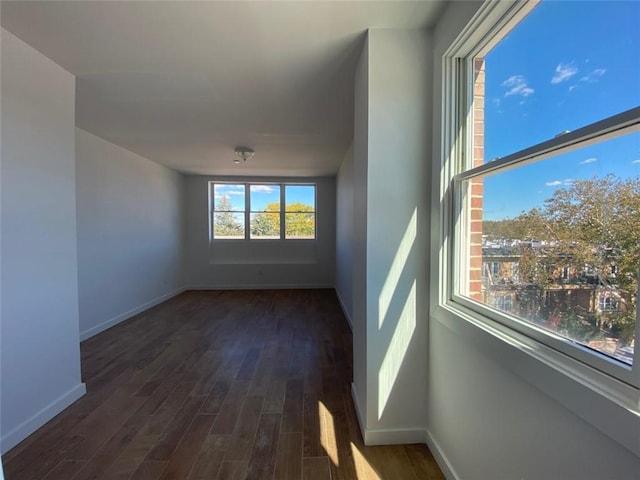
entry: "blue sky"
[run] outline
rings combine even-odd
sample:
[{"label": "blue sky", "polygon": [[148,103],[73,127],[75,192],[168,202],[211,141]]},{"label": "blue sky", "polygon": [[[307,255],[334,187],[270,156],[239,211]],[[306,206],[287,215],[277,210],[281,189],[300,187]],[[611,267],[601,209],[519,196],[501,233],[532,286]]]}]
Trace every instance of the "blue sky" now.
[{"label": "blue sky", "polygon": [[[268,204],[280,202],[280,185],[276,184],[252,184],[250,189],[251,203],[251,211],[263,211]],[[216,202],[224,195],[228,196],[231,202],[233,209],[237,211],[244,211],[245,207],[245,188],[243,184],[215,184],[215,194]],[[315,206],[314,186],[308,185],[285,185],[285,196],[287,204],[298,202],[313,206]]]},{"label": "blue sky", "polygon": [[[544,1],[486,56],[485,137],[485,156],[487,160],[504,156],[553,137],[563,131],[576,129],[598,120],[640,105],[640,1]],[[640,133],[621,137],[485,179],[484,216],[491,220],[515,216],[535,206],[539,206],[557,189],[569,185],[572,180],[598,177],[611,173],[626,178],[640,175]]]}]

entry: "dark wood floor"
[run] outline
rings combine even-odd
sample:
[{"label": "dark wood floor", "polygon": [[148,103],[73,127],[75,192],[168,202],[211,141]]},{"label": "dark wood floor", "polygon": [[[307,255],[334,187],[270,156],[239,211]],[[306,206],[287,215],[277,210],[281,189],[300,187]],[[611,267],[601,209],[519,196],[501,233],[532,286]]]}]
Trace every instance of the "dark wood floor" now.
[{"label": "dark wood floor", "polygon": [[315,479],[444,479],[425,445],[365,447],[362,442],[350,394],[352,337],[332,290],[279,290],[275,291],[187,292],[81,344],[83,381],[88,385],[86,395],[3,457],[6,480],[165,479],[255,479],[260,480]]}]

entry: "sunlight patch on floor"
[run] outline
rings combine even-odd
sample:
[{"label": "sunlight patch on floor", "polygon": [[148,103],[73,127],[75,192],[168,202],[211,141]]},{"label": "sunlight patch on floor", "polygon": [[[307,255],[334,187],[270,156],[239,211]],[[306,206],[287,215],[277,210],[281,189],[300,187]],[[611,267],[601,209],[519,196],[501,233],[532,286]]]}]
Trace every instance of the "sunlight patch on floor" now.
[{"label": "sunlight patch on floor", "polygon": [[366,459],[357,446],[352,442],[350,443],[357,476],[358,479],[377,480],[381,480],[381,478]]},{"label": "sunlight patch on floor", "polygon": [[320,423],[320,437],[321,445],[327,453],[332,462],[337,466],[339,465],[339,458],[336,440],[335,427],[333,416],[322,402],[318,402],[318,411]]}]

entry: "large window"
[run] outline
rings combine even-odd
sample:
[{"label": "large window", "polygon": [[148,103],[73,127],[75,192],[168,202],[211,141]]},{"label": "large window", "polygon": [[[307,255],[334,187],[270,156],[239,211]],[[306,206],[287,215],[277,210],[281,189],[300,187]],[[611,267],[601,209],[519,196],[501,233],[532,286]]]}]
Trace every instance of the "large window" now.
[{"label": "large window", "polygon": [[315,187],[312,185],[285,185],[285,192],[286,205],[285,212],[285,238],[290,239],[311,239],[315,237]]},{"label": "large window", "polygon": [[[448,233],[446,303],[473,312],[476,318],[500,324],[637,388],[640,375],[633,359],[638,335],[638,274],[640,266],[640,33],[636,24],[640,14],[639,2],[591,2],[588,9],[579,2],[541,2],[536,5],[517,2],[481,36],[468,31],[447,64],[451,90],[446,101],[443,185],[449,185],[453,194],[443,203]],[[549,31],[563,31],[550,37]]]},{"label": "large window", "polygon": [[245,240],[316,239],[316,186],[311,184],[246,183],[230,183],[210,182],[210,198],[212,225],[212,240]]},{"label": "large window", "polygon": [[245,219],[246,189],[244,184],[211,184],[212,205],[214,205],[212,222],[213,228],[213,237],[219,239],[245,239]]}]

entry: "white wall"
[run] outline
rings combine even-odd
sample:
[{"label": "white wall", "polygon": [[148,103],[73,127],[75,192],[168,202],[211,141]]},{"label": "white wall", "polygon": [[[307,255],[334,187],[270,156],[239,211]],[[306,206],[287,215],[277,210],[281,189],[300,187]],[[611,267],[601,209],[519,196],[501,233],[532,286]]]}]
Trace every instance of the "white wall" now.
[{"label": "white wall", "polygon": [[[366,99],[366,153],[361,146],[364,131],[358,128],[358,113],[356,117],[355,160],[354,174],[356,185],[362,182],[361,175],[366,175],[366,206],[356,200],[354,216],[366,215],[366,275],[356,272],[356,283],[366,282],[365,314],[354,305],[354,391],[366,442],[370,444],[423,441],[426,427],[426,361],[428,301],[425,264],[428,250],[428,195],[425,186],[429,184],[429,146],[431,90],[431,49],[428,33],[416,30],[388,30],[370,29],[368,37],[368,47],[363,52],[369,59],[362,60],[356,83],[356,112],[363,107],[358,101]],[[356,197],[364,198],[365,189],[356,186]],[[366,93],[357,91],[363,87],[366,72]],[[362,334],[366,336],[365,353],[362,344]],[[362,249],[362,243],[356,242],[356,249]],[[362,239],[361,230],[354,235]]]},{"label": "white wall", "polygon": [[[429,383],[427,402],[429,443],[450,478],[471,479],[540,479],[551,480],[588,479],[640,479],[640,458],[578,416],[549,395],[553,389],[563,390],[574,404],[585,392],[571,380],[519,350],[462,319],[452,320],[445,318],[442,310],[434,309],[429,328]],[[439,200],[440,127],[442,87],[442,55],[481,4],[472,2],[452,2],[436,29],[434,37],[434,155],[433,203],[436,213]],[[437,214],[433,218],[434,246],[439,222]],[[437,272],[432,278],[432,294],[435,299]],[[437,265],[438,251],[434,248],[431,265]],[[607,415],[596,407],[591,415]]]},{"label": "white wall", "polygon": [[86,392],[80,376],[75,184],[74,143],[75,130],[74,123],[75,81],[73,76],[9,33],[2,29],[1,62],[2,132],[1,200],[2,244],[1,248],[2,316],[1,382],[2,402],[2,448],[5,452]]},{"label": "white wall", "polygon": [[[335,177],[277,178],[242,178],[198,176],[186,176],[186,283],[189,288],[278,288],[333,287],[335,280],[335,212],[336,204]],[[209,245],[209,181],[219,181],[258,182],[300,182],[316,184],[316,241],[245,241],[219,242]]]},{"label": "white wall", "polygon": [[346,153],[336,178],[336,271],[335,288],[339,299],[348,322],[352,325],[353,309],[353,284],[354,280],[353,269],[354,231],[354,211],[353,142]]},{"label": "white wall", "polygon": [[355,72],[354,113],[353,165],[353,232],[350,236],[353,240],[353,266],[351,266],[353,287],[352,323],[353,343],[353,378],[352,393],[361,428],[364,436],[367,407],[367,313],[366,309],[367,293],[367,227],[368,133],[369,95],[368,91],[369,79],[369,31]]},{"label": "white wall", "polygon": [[180,292],[184,284],[182,274],[182,251],[183,179],[182,175],[82,130],[76,129],[76,166],[79,303],[81,339],[86,339]]}]

